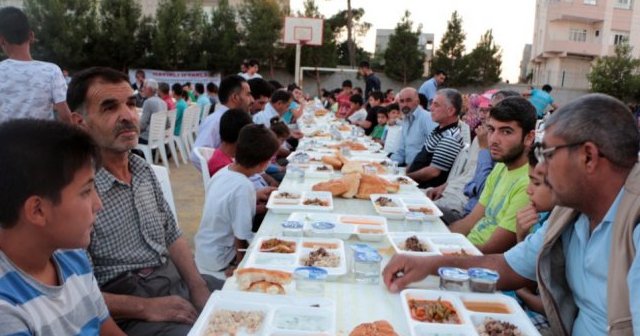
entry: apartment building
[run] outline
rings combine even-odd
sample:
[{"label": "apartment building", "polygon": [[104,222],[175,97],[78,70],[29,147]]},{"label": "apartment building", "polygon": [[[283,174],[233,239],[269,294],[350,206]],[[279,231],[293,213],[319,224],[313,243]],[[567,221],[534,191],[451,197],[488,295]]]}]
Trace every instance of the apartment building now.
[{"label": "apartment building", "polygon": [[[418,46],[420,50],[424,51],[425,55],[425,61],[423,65],[423,76],[429,76],[429,66],[430,62],[433,57],[434,49],[434,34],[430,33],[420,33],[418,41]],[[395,29],[376,29],[375,49],[374,53],[377,55],[383,55],[387,48],[389,41],[390,36],[394,34]],[[382,64],[384,64],[384,60],[382,59]]]},{"label": "apartment building", "polygon": [[[533,85],[549,84],[555,87],[562,87],[584,89],[590,87],[586,76],[589,72],[594,59],[599,56],[613,55],[615,45],[627,41],[634,46],[640,46],[640,7],[639,1],[629,0],[537,0],[534,34],[530,68],[533,74]],[[633,49],[634,57],[640,57],[640,47]]]}]

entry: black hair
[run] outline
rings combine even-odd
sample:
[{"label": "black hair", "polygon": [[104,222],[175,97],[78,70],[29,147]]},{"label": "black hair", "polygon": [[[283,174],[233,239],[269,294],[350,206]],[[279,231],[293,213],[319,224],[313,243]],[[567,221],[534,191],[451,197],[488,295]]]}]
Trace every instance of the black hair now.
[{"label": "black hair", "polygon": [[393,103],[386,106],[386,107],[389,112],[393,110],[397,110],[399,111],[400,107],[399,109],[399,104],[397,103]]},{"label": "black hair", "polygon": [[426,96],[424,94],[420,93],[418,95],[419,99],[419,103],[422,108],[426,110],[428,107],[428,100]]},{"label": "black hair", "polygon": [[385,96],[389,94],[391,92],[393,92],[393,89],[387,89],[385,92]]},{"label": "black hair", "polygon": [[189,101],[190,98],[189,93],[187,90],[183,90],[181,94],[181,96],[185,101]]},{"label": "black hair", "polygon": [[536,166],[538,164],[538,160],[536,155],[535,153],[535,149],[542,146],[540,142],[535,142],[532,147],[528,152],[528,160],[529,164],[532,168]]},{"label": "black hair", "polygon": [[374,91],[369,94],[369,97],[373,97],[376,100],[382,102],[384,100],[384,96],[382,92],[378,91]]},{"label": "black hair", "polygon": [[352,84],[351,80],[344,80],[342,83],[342,88],[346,87],[353,88],[353,84]]},{"label": "black hair", "polygon": [[252,97],[257,100],[261,97],[271,97],[274,91],[274,87],[265,80],[261,78],[254,78],[247,81],[250,87]]},{"label": "black hair", "polygon": [[360,68],[370,68],[370,63],[367,61],[361,61],[359,65]]},{"label": "black hair", "polygon": [[19,45],[28,42],[31,30],[28,19],[25,13],[16,7],[6,7],[1,9],[0,10],[0,35],[9,43],[15,45]]},{"label": "black hair", "polygon": [[228,109],[223,115],[220,120],[220,137],[223,142],[232,144],[237,142],[240,131],[244,126],[248,125],[253,123],[252,117],[246,112],[240,109]]},{"label": "black hair", "polygon": [[231,75],[224,78],[221,82],[218,95],[219,99],[222,104],[226,104],[231,97],[232,93],[238,92],[242,90],[242,83],[247,81],[244,78],[238,75]]},{"label": "black hair", "polygon": [[546,93],[550,93],[552,91],[552,87],[548,84],[546,84],[542,86],[542,90],[548,92]]},{"label": "black hair", "polygon": [[71,111],[77,111],[82,106],[85,101],[88,90],[95,80],[99,79],[108,83],[115,84],[123,82],[129,84],[129,80],[128,76],[121,72],[107,67],[91,67],[75,74],[68,86],[66,100],[68,106]]},{"label": "black hair", "polygon": [[535,129],[537,119],[535,107],[526,99],[522,97],[507,97],[490,109],[490,118],[503,122],[509,122],[514,121],[523,129],[523,138],[531,131]]},{"label": "black hair", "polygon": [[290,128],[278,117],[273,117],[270,121],[270,128],[278,138],[288,138],[291,134]]},{"label": "black hair", "polygon": [[201,95],[204,94],[204,84],[200,83],[196,83],[195,86],[195,91],[199,94]]},{"label": "black hair", "polygon": [[99,165],[99,150],[91,136],[82,129],[69,124],[49,120],[27,119],[15,119],[0,124],[0,192],[0,227],[7,229],[13,227],[19,219],[21,208],[29,197],[36,195],[46,198],[58,205],[61,200],[61,191],[72,182],[76,172],[87,165],[92,165],[96,170]]},{"label": "black hair", "polygon": [[191,87],[191,82],[186,82],[184,85],[184,86]]},{"label": "black hair", "polygon": [[445,76],[446,77],[448,76],[446,72],[444,70],[440,69],[436,69],[436,72],[435,70],[434,76],[441,75],[441,74]]},{"label": "black hair", "polygon": [[272,85],[275,91],[276,90],[284,88],[284,87],[281,83],[276,80],[269,80],[268,83]]},{"label": "black hair", "polygon": [[362,95],[363,93],[363,91],[361,87],[356,87],[352,89],[356,92],[356,94]]},{"label": "black hair", "polygon": [[142,70],[137,70],[135,74],[136,76],[138,75],[142,75],[143,78],[147,77],[146,76],[145,72]]},{"label": "black hair", "polygon": [[215,83],[211,82],[209,82],[206,87],[207,92],[217,93],[218,91],[218,87]]},{"label": "black hair", "polygon": [[283,90],[276,90],[273,94],[270,99],[271,104],[278,102],[289,102],[292,98],[293,97],[291,93],[287,91]]},{"label": "black hair", "polygon": [[162,82],[158,84],[158,90],[162,93],[166,95],[167,94],[169,94],[170,90],[170,86],[166,83],[164,82]]},{"label": "black hair", "polygon": [[287,91],[292,92],[296,89],[300,89],[300,88],[297,84],[293,83],[287,86]]},{"label": "black hair", "polygon": [[364,103],[362,96],[358,94],[353,94],[355,95],[351,95],[349,101],[359,105],[363,105]]},{"label": "black hair", "polygon": [[184,86],[179,83],[174,83],[171,88],[172,88],[173,93],[177,96],[182,96],[184,91],[183,87]]},{"label": "black hair", "polygon": [[376,114],[376,115],[380,114],[384,114],[388,119],[388,112],[389,112],[387,108],[382,106],[377,106],[373,108]]},{"label": "black hair", "polygon": [[246,168],[254,168],[270,159],[278,150],[280,146],[278,139],[274,133],[263,125],[250,124],[242,128],[239,135],[236,147],[236,151],[235,162],[239,165]]},{"label": "black hair", "polygon": [[250,59],[247,63],[248,66],[251,67],[258,65],[259,65],[259,62],[255,59]]}]

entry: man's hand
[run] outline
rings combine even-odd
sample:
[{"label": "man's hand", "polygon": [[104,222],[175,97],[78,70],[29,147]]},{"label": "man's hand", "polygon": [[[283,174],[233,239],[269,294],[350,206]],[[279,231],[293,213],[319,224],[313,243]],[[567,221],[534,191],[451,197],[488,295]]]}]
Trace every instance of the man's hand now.
[{"label": "man's hand", "polygon": [[258,203],[259,202],[267,202],[271,193],[276,190],[278,189],[274,187],[265,187],[256,191],[256,195]]},{"label": "man's hand", "polygon": [[436,200],[441,198],[444,190],[446,186],[446,183],[437,187],[431,188],[427,190],[426,195],[432,200]]},{"label": "man's hand", "polygon": [[196,288],[190,289],[190,295],[191,301],[199,313],[201,312],[206,304],[211,294],[211,292],[207,286],[199,286]]},{"label": "man's hand", "polygon": [[151,322],[174,322],[188,324],[192,324],[196,321],[198,314],[195,307],[188,301],[176,295],[161,297],[153,298],[146,298],[144,305],[144,320]]},{"label": "man's hand", "polygon": [[258,202],[256,205],[256,215],[264,214],[267,212],[266,203],[264,202]]},{"label": "man's hand", "polygon": [[411,283],[419,281],[423,279],[428,275],[433,273],[430,266],[434,266],[436,262],[429,262],[434,258],[419,256],[414,256],[395,254],[382,272],[384,283],[391,292],[399,292]]},{"label": "man's hand", "polygon": [[484,149],[488,148],[488,132],[485,126],[481,124],[476,127],[475,132],[478,139],[479,148]]},{"label": "man's hand", "polygon": [[224,271],[225,276],[228,277],[228,278],[233,276],[236,269],[236,267],[234,266],[228,266]]},{"label": "man's hand", "polygon": [[517,212],[516,221],[517,222],[516,229],[516,236],[518,242],[522,241],[528,234],[530,230],[534,225],[538,223],[539,219],[538,214],[536,210],[533,205],[529,204]]}]

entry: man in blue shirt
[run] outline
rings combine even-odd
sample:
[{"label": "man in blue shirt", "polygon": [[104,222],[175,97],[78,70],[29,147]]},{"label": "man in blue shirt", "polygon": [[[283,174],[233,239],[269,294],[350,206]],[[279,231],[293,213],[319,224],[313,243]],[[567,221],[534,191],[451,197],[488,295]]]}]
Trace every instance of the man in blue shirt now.
[{"label": "man in blue shirt", "polygon": [[[640,148],[640,135],[629,110],[623,103],[612,97],[600,94],[589,94],[578,99],[555,112],[547,122],[542,146],[536,154],[558,205],[542,228],[505,253],[478,257],[434,257],[394,256],[383,272],[385,283],[390,290],[395,292],[430,274],[435,274],[441,265],[465,268],[476,266],[497,270],[500,275],[498,287],[502,289],[518,289],[538,280],[544,304],[554,335],[585,335],[594,334],[627,335],[640,334],[640,307],[637,303],[640,296],[640,256],[634,252],[640,244],[640,230],[637,225],[640,211],[634,204],[640,203],[640,166],[637,155]],[[612,272],[612,265],[623,265]],[[622,300],[618,293],[628,293]]]},{"label": "man in blue shirt", "polygon": [[439,86],[443,84],[446,79],[447,75],[443,70],[437,70],[433,77],[423,83],[420,87],[418,91],[419,94],[423,94],[427,99],[427,106],[430,111],[431,103],[435,97]]},{"label": "man in blue shirt", "polygon": [[398,98],[398,102],[400,109],[404,116],[402,123],[402,135],[398,149],[392,154],[391,159],[402,165],[410,166],[424,145],[427,138],[432,131],[438,125],[432,120],[430,112],[425,111],[419,104],[419,99],[417,91],[413,88],[406,88],[400,91]]},{"label": "man in blue shirt", "polygon": [[554,99],[550,94],[552,88],[549,84],[545,84],[541,89],[533,89],[528,92],[523,94],[526,97],[528,97],[529,101],[536,107],[538,119],[542,119],[545,114],[547,106],[551,106],[553,109],[557,109],[558,106],[554,103]]}]

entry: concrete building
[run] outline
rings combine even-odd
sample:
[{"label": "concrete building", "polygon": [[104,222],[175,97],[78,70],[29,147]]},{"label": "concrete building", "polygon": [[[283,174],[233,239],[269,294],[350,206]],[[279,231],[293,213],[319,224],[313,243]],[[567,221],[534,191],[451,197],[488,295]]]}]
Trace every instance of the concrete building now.
[{"label": "concrete building", "polygon": [[[156,12],[160,0],[137,0],[141,3],[143,11],[143,15],[150,16],[154,16]],[[221,0],[201,0],[202,6],[205,13],[210,14],[213,8],[217,7],[220,1]],[[236,8],[244,3],[244,0],[229,0],[229,5]],[[280,3],[281,7],[289,9],[289,0],[277,0],[278,3]],[[186,0],[187,4],[191,4],[197,1],[191,0]]]},{"label": "concrete building", "polygon": [[23,8],[24,4],[24,1],[22,0],[0,0],[0,7],[11,6],[21,8]]},{"label": "concrete building", "polygon": [[527,78],[530,72],[530,65],[532,45],[527,43],[523,49],[523,51],[522,58],[520,64],[520,74],[518,80],[518,82],[522,83],[526,83],[528,79],[529,78]]},{"label": "concrete building", "polygon": [[[419,37],[418,44],[419,48],[424,51],[425,55],[424,70],[424,76],[429,76],[429,67],[430,61],[433,57],[434,38],[434,34],[430,33],[421,33]],[[377,55],[383,55],[387,48],[389,41],[389,37],[394,33],[395,29],[376,29],[375,51],[373,52]],[[382,58],[382,64],[384,64],[383,56]]]},{"label": "concrete building", "polygon": [[[640,46],[640,26],[631,23],[640,21],[640,1],[624,0],[537,0],[533,45],[532,50],[531,69],[533,73],[533,85],[542,85],[547,83],[555,87],[563,87],[583,89],[590,87],[586,77],[595,58],[601,56],[614,55],[614,46],[627,40],[631,45]],[[640,54],[640,48],[635,48],[632,55],[637,58]]]}]

